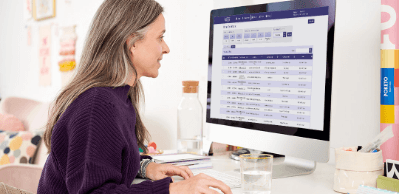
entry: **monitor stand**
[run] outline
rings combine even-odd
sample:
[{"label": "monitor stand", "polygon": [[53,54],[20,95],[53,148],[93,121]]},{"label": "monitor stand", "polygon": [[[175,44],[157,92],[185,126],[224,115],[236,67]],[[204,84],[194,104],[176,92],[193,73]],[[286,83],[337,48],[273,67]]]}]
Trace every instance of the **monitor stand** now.
[{"label": "monitor stand", "polygon": [[[271,153],[256,151],[252,150],[250,151],[244,148],[244,149],[237,150],[231,153],[230,157],[235,160],[239,160],[239,157],[236,156],[239,155],[251,152],[252,153],[270,154],[274,156],[273,164],[272,177],[274,179],[290,177],[310,174],[313,173],[316,167],[316,162],[287,156]],[[236,169],[233,171],[237,171],[240,172],[240,169]]]}]

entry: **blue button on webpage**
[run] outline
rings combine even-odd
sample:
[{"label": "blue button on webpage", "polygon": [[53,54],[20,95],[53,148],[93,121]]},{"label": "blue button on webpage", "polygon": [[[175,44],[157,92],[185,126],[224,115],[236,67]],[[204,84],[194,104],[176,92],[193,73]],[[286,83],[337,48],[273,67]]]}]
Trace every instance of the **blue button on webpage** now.
[{"label": "blue button on webpage", "polygon": [[314,23],[316,21],[313,19],[308,19],[308,24]]}]

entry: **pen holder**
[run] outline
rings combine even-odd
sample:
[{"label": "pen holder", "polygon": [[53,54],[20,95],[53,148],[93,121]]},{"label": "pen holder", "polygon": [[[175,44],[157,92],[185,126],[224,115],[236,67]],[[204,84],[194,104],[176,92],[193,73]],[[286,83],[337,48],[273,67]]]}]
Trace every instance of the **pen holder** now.
[{"label": "pen holder", "polygon": [[[376,181],[379,175],[383,175],[384,167],[382,155],[382,150],[374,153],[361,153],[357,152],[357,147],[335,148],[335,156],[336,168],[334,176],[334,184],[333,189],[338,192],[345,193],[356,193],[359,185],[363,185],[367,186],[376,187]],[[349,148],[353,151],[344,151]]]}]

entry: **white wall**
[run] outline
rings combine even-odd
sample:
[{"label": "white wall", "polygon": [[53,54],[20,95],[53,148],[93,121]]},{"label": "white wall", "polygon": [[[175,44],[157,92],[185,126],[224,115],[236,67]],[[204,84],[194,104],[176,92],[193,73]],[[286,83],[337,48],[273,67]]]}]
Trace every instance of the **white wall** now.
[{"label": "white wall", "polygon": [[337,4],[333,69],[332,113],[331,122],[331,147],[335,148],[345,146],[351,146],[364,145],[380,132],[380,43],[381,25],[380,0],[339,0]]},{"label": "white wall", "polygon": [[[380,0],[337,0],[333,77],[332,119],[331,126],[331,147],[363,145],[379,132],[380,53]],[[157,79],[142,77],[146,99],[145,113],[143,112],[144,122],[151,134],[153,139],[161,149],[171,149],[176,148],[176,109],[181,97],[181,81],[186,79],[200,80],[200,98],[203,105],[205,117],[207,65],[208,55],[209,21],[210,10],[214,8],[228,7],[271,2],[266,0],[206,0],[202,1],[172,0],[157,0],[165,8],[166,28],[165,40],[171,49],[170,55],[165,55]],[[57,18],[37,22],[33,21],[24,21],[22,12],[23,0],[0,0],[0,97],[16,96],[29,98],[42,101],[49,101],[54,99],[61,87],[60,73],[57,64],[58,58],[57,54],[60,31],[58,36],[54,35],[57,27],[53,26],[52,37],[53,45],[52,64],[52,85],[48,87],[40,87],[38,79],[38,26],[54,23],[60,26],[75,24],[78,36],[76,57],[78,63],[83,46],[83,42],[91,20],[96,10],[102,1],[96,0],[71,0],[72,4],[66,4],[64,0],[57,0]],[[26,25],[32,25],[32,46],[26,46]]]},{"label": "white wall", "polygon": [[[41,21],[25,20],[23,13],[23,0],[12,1],[7,0],[5,1],[0,1],[0,27],[0,40],[1,44],[0,49],[0,97],[15,96],[29,98],[42,101],[49,101],[53,99],[59,91],[61,87],[61,74],[58,68],[59,39],[62,32],[59,27],[58,37],[56,34],[56,23],[60,27],[75,24],[77,25],[76,32],[78,35],[78,41],[76,47],[76,59],[79,63],[79,57],[82,50],[84,38],[88,29],[91,19],[101,2],[97,0],[73,1],[69,5],[62,0],[57,1],[56,7],[56,18]],[[51,66],[52,82],[51,86],[43,87],[39,87],[39,76],[38,49],[39,35],[38,31],[40,26],[52,25],[52,43]],[[27,46],[27,33],[26,26],[31,26],[32,32],[32,42],[31,46]]]}]

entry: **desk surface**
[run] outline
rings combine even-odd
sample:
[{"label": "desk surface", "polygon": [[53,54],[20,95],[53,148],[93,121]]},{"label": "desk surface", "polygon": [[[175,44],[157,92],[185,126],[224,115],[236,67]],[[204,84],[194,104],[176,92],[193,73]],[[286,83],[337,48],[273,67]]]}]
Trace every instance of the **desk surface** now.
[{"label": "desk surface", "polygon": [[[331,163],[317,163],[315,172],[309,175],[298,176],[294,177],[275,179],[272,180],[272,194],[340,194],[334,191],[333,188],[335,165]],[[214,170],[227,173],[233,175],[240,176],[239,172],[235,171],[235,169],[239,169],[241,162],[230,159],[227,155],[222,155],[220,156],[215,156],[211,157],[212,164]],[[238,194],[242,193],[242,188],[232,189],[234,194]],[[174,176],[174,180],[177,182],[184,179],[178,176]],[[137,178],[132,183],[139,183],[145,179],[141,179]]]},{"label": "desk surface", "polygon": [[[320,194],[338,194],[333,189],[334,174],[335,170],[335,165],[330,163],[317,163],[315,172],[309,175],[306,175],[272,180],[272,194],[305,194],[314,193]],[[228,155],[224,155],[220,156],[213,156],[211,160],[213,164],[213,169],[219,171],[238,176],[241,174],[234,169],[239,169],[240,165],[240,162],[228,158]],[[242,193],[241,187],[236,189],[232,189],[233,193],[236,194]],[[183,180],[182,178],[178,177],[174,177],[175,181]]]}]

